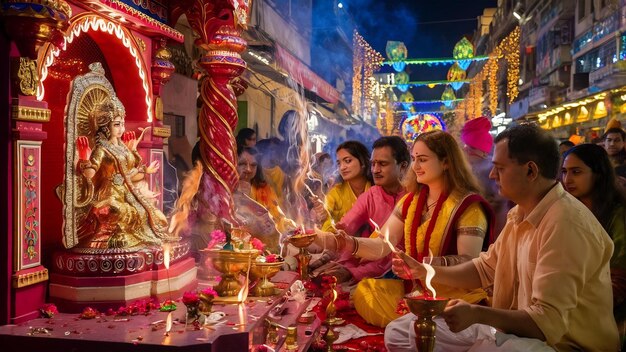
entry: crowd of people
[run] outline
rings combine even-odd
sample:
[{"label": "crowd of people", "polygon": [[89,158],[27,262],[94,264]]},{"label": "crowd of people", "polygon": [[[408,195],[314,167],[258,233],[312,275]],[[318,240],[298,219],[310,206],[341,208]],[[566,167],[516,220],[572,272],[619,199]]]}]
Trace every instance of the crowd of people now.
[{"label": "crowd of people", "polygon": [[438,295],[452,299],[437,321],[437,351],[483,351],[618,350],[624,341],[626,310],[626,196],[620,171],[626,167],[625,133],[619,124],[607,127],[601,144],[560,143],[535,125],[517,125],[492,138],[490,121],[484,117],[468,120],[458,139],[444,131],[424,132],[409,144],[397,136],[382,137],[369,146],[353,139],[340,144],[335,151],[336,164],[329,153],[315,153],[306,182],[305,202],[295,203],[289,198],[295,176],[284,169],[281,140],[256,141],[254,130],[244,129],[237,135],[241,192],[265,207],[277,228],[270,245],[275,248],[296,224],[291,210],[305,205],[309,225],[320,229],[310,252],[318,253],[310,265],[311,276],[333,275],[351,293],[353,307],[368,323],[386,328],[385,343],[389,351],[415,351],[412,313],[400,315],[397,308],[405,294],[416,291],[426,294],[424,261],[436,267],[433,282]]}]

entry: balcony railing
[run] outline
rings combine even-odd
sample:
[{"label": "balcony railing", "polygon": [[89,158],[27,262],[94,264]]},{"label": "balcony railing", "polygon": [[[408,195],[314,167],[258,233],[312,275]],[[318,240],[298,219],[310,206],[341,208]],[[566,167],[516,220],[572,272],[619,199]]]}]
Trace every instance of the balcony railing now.
[{"label": "balcony railing", "polygon": [[622,75],[626,74],[626,66],[623,61],[616,63],[610,63],[594,71],[590,72],[589,77],[590,84],[593,85],[598,83],[602,80],[608,77],[618,74]]}]

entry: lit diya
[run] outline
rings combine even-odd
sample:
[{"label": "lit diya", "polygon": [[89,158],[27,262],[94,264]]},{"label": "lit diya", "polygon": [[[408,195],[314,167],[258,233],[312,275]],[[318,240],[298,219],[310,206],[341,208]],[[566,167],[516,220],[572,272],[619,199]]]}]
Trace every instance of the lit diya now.
[{"label": "lit diya", "polygon": [[256,250],[237,250],[239,251],[229,250],[205,249],[201,251],[210,262],[215,269],[222,273],[222,278],[218,285],[214,287],[220,297],[230,297],[237,296],[241,290],[242,286],[237,279],[238,275],[246,273],[249,269],[251,263],[260,253]]},{"label": "lit diya", "polygon": [[424,266],[427,272],[426,281],[426,285],[433,294],[433,297],[414,292],[406,295],[404,298],[409,309],[417,318],[414,324],[415,338],[418,351],[433,352],[436,340],[436,324],[433,320],[433,317],[442,314],[450,298],[436,297],[436,291],[430,283],[435,274],[435,270],[430,264],[424,263]]},{"label": "lit diya", "polygon": [[275,286],[269,279],[279,272],[284,262],[283,258],[274,254],[272,254],[264,257],[262,256],[257,257],[250,269],[251,274],[254,279],[261,279],[254,288],[254,296],[271,296],[275,294]]},{"label": "lit diya", "polygon": [[299,248],[299,252],[296,256],[298,260],[298,271],[300,275],[301,280],[309,280],[308,268],[311,257],[307,249],[315,240],[317,235],[313,230],[305,230],[302,228],[298,228],[293,231],[293,235],[288,238],[288,242],[298,248]]}]

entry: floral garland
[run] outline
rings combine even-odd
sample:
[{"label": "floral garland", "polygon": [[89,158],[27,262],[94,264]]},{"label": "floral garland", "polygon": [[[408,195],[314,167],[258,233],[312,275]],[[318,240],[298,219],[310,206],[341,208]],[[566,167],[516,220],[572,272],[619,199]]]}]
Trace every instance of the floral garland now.
[{"label": "floral garland", "polygon": [[428,255],[430,238],[433,231],[443,204],[447,198],[447,194],[443,193],[440,196],[437,201],[430,221],[426,230],[423,248],[420,252],[417,247],[417,235],[418,229],[422,222],[421,215],[422,215],[428,194],[428,187],[424,186],[421,189],[417,199],[413,198],[406,214],[405,225],[405,232],[409,235],[405,237],[405,247],[411,256],[421,262],[423,261],[424,256]]}]

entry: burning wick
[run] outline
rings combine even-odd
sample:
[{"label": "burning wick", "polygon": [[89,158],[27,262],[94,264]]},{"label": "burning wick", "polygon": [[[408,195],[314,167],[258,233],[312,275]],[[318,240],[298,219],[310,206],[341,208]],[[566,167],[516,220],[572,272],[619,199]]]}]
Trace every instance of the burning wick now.
[{"label": "burning wick", "polygon": [[[397,248],[390,242],[389,237],[389,231],[385,231],[387,232],[382,237],[383,241],[387,244],[390,249],[392,253],[394,253],[398,252]],[[374,226],[376,232],[380,235],[382,235],[379,225],[372,219],[370,218],[369,220],[372,225],[373,226]]]},{"label": "burning wick", "polygon": [[428,263],[424,262],[423,265],[426,270],[426,285],[428,289],[432,292],[433,296],[433,298],[436,298],[436,291],[432,285],[431,282],[433,278],[435,275],[435,271],[432,265],[431,265],[433,256],[432,258],[432,256],[428,259],[430,259]]},{"label": "burning wick", "polygon": [[163,245],[164,259],[164,266],[167,268],[165,269],[169,269],[170,263],[170,248],[169,244],[165,244]]},{"label": "burning wick", "polygon": [[170,312],[167,317],[166,324],[166,331],[164,335],[167,336],[169,336],[170,330],[171,332],[172,324],[172,312]]},{"label": "burning wick", "polygon": [[163,247],[164,261],[164,265],[166,269],[167,280],[168,282],[168,291],[170,299],[171,300],[172,299],[171,294],[171,290],[169,274],[170,260],[170,245],[168,244],[164,244]]},{"label": "burning wick", "polygon": [[[392,253],[396,254],[400,258],[405,262],[404,268],[406,273],[409,278],[410,276],[413,286],[414,287],[418,287],[418,282],[413,276],[410,271],[410,267],[408,261],[402,256],[407,254],[399,250],[390,242],[389,237],[389,233],[388,228],[385,233],[382,237],[384,242],[388,245]],[[375,231],[382,235],[380,232],[380,229],[378,225],[374,220],[370,218],[369,220],[371,224],[375,227]]]},{"label": "burning wick", "polygon": [[241,288],[239,292],[238,291],[237,299],[239,303],[244,303],[246,300],[248,296],[249,292],[249,278],[251,263],[251,254],[248,258],[248,268]]}]

